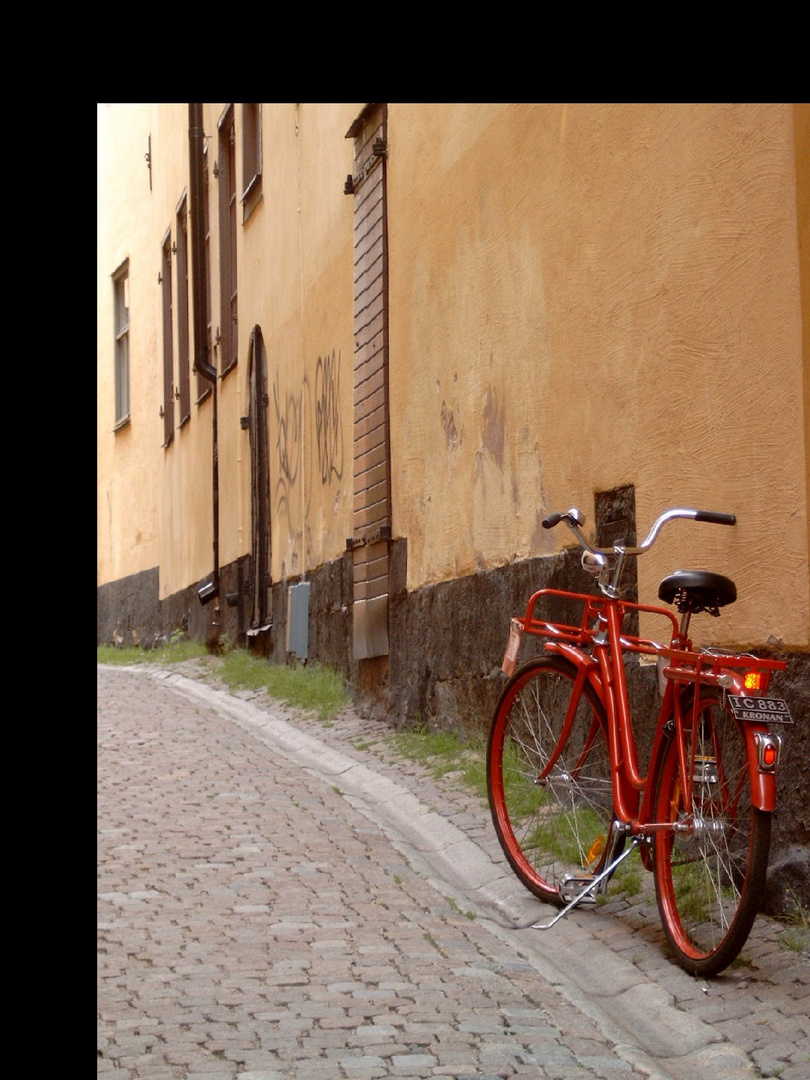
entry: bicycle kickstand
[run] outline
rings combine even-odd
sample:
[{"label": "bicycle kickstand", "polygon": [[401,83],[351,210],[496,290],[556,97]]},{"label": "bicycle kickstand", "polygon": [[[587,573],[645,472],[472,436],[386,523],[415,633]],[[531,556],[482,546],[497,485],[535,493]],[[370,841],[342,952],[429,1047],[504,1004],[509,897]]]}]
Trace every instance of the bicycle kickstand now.
[{"label": "bicycle kickstand", "polygon": [[531,929],[546,930],[552,927],[570,911],[582,903],[595,900],[594,889],[604,880],[610,877],[621,862],[625,859],[644,841],[644,836],[637,835],[632,838],[629,846],[602,871],[586,884],[585,888],[580,892],[557,913],[549,922],[533,924]]}]

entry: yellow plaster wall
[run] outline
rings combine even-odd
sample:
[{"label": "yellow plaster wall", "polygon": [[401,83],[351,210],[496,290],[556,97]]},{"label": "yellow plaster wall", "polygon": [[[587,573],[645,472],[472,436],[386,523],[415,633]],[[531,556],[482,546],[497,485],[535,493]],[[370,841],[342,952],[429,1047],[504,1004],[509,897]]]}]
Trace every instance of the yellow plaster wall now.
[{"label": "yellow plaster wall", "polygon": [[[273,578],[301,574],[340,554],[351,531],[352,475],[352,329],[353,311],[352,200],[342,193],[346,176],[352,169],[352,144],[344,136],[361,105],[264,104],[262,199],[245,220],[239,205],[237,232],[238,286],[238,365],[218,385],[219,562],[222,567],[251,550],[251,472],[249,435],[240,422],[249,410],[248,347],[253,325],[262,327],[268,361]],[[196,376],[191,375],[191,420],[181,428],[176,404],[174,441],[163,449],[162,327],[159,251],[167,228],[176,240],[176,210],[188,185],[188,105],[102,105],[99,114],[99,295],[98,299],[99,449],[98,519],[100,584],[159,565],[161,599],[200,581],[213,570],[213,401],[196,402]],[[114,390],[111,274],[124,257],[130,257],[132,422],[122,433],[111,435]],[[227,103],[207,103],[203,109],[209,161],[211,244],[211,301],[213,328],[219,327],[219,243],[218,190],[212,167],[218,156],[217,131]],[[242,106],[236,103],[237,187],[242,194]],[[144,156],[152,134],[152,191]],[[177,384],[177,324],[173,328]]]},{"label": "yellow plaster wall", "polygon": [[654,599],[659,578],[681,564],[715,569],[736,578],[741,601],[707,632],[728,642],[772,640],[808,644],[808,526],[801,316],[793,114],[790,105],[390,105],[389,178],[391,407],[395,534],[408,536],[408,588],[551,550],[566,538],[538,527],[544,513],[577,504],[591,517],[594,491],[634,482],[640,532],[665,506],[682,505],[736,512],[740,522],[734,530],[677,522],[639,565],[641,598]]},{"label": "yellow plaster wall", "polygon": [[[352,433],[353,293],[352,200],[343,194],[344,179],[352,169],[352,144],[343,137],[360,105],[264,104],[262,110],[265,147],[262,203],[243,230],[244,308],[240,286],[240,357],[247,354],[247,339],[254,321],[261,324],[268,360],[271,491],[272,572],[274,579],[305,573],[341,553],[351,532],[352,472]],[[249,511],[249,460],[246,456],[242,487]],[[239,375],[246,387],[247,364]]]},{"label": "yellow plaster wall", "polygon": [[[577,504],[590,516],[594,491],[634,482],[640,532],[665,506],[678,504],[733,511],[740,517],[734,531],[678,522],[640,564],[641,597],[653,599],[659,578],[678,565],[706,566],[736,578],[742,601],[709,630],[727,643],[769,640],[808,645],[808,438],[807,253],[808,129],[806,105],[396,104],[389,105],[390,373],[394,533],[408,538],[408,587],[413,588],[555,549],[566,538],[539,528],[544,513]],[[352,142],[343,137],[363,103],[263,105],[263,198],[245,224],[239,216],[239,366],[219,385],[220,563],[246,555],[250,545],[250,441],[239,420],[247,411],[247,343],[254,323],[263,330],[268,359],[273,578],[304,573],[341,553],[352,528],[352,199],[341,190],[352,165]],[[98,171],[98,584],[159,565],[161,597],[198,582],[212,570],[212,401],[192,405],[192,420],[162,449],[160,245],[188,183],[187,105],[100,105]],[[112,274],[124,258],[130,258],[132,423],[113,435]],[[218,213],[212,179],[212,301],[218,326]],[[224,102],[204,106],[211,161]],[[144,158],[151,133],[153,190]]]},{"label": "yellow plaster wall", "polygon": [[[100,103],[97,108],[97,581],[99,585],[157,566],[159,555],[159,460],[154,453],[163,436],[158,412],[160,398],[154,361],[159,335],[156,300],[159,247],[152,248],[154,227],[145,157],[154,117],[149,106]],[[113,273],[129,258],[130,296],[130,423],[115,432]],[[140,209],[136,219],[131,212],[134,205]]]}]

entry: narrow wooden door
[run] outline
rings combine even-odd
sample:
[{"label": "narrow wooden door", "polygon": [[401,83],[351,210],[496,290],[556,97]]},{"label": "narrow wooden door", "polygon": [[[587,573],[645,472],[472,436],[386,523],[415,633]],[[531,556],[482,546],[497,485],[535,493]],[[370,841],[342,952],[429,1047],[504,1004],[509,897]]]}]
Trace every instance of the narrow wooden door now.
[{"label": "narrow wooden door", "polygon": [[388,614],[391,520],[390,459],[388,383],[386,184],[386,105],[372,102],[363,110],[346,135],[354,140],[354,173],[347,181],[346,191],[354,195],[354,481],[353,534],[349,541],[353,557],[353,652],[355,660],[388,655]]}]

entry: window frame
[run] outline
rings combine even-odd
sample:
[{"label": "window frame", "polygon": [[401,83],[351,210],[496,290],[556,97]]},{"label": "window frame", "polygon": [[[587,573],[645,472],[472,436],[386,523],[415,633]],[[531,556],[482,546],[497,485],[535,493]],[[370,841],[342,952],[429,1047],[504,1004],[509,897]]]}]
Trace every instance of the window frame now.
[{"label": "window frame", "polygon": [[[210,213],[210,188],[208,148],[206,144],[203,150],[202,197],[202,208],[204,243],[204,255],[206,315],[206,344],[208,365],[216,369],[216,357],[214,348],[211,276],[211,236]],[[193,370],[196,376],[196,405],[199,406],[213,395],[212,382],[199,372],[194,365]]]},{"label": "window frame", "polygon": [[129,424],[131,419],[130,382],[130,326],[129,303],[130,297],[129,260],[128,258],[112,273],[113,293],[114,358],[114,430],[118,430]]},{"label": "window frame", "polygon": [[241,199],[243,218],[243,224],[248,220],[262,197],[262,103],[242,103],[242,164],[243,190]]},{"label": "window frame", "polygon": [[162,303],[163,401],[161,412],[164,431],[163,448],[167,448],[171,445],[174,435],[173,330],[172,255],[171,246],[171,228],[164,236],[161,246],[161,266],[160,279]]},{"label": "window frame", "polygon": [[176,213],[176,243],[177,303],[178,375],[179,425],[180,429],[190,420],[191,410],[190,369],[190,342],[191,344],[189,293],[190,286],[189,267],[188,201],[184,192]]},{"label": "window frame", "polygon": [[230,104],[225,110],[218,125],[218,137],[219,159],[218,163],[220,244],[220,324],[219,333],[220,355],[220,378],[224,379],[238,364],[238,293],[237,270],[237,225],[236,218],[237,196],[236,167],[236,126],[234,105]]}]

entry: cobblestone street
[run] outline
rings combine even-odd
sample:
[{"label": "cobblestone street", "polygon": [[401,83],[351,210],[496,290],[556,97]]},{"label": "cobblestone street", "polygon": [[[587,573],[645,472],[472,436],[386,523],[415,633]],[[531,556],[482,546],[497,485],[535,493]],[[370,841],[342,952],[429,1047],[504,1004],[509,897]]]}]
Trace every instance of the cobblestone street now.
[{"label": "cobblestone street", "polygon": [[[98,825],[99,833],[98,1072],[123,1080],[323,1080],[378,1077],[531,1078],[693,1078],[698,1065],[716,1080],[775,1075],[794,1080],[810,1073],[810,964],[806,953],[783,947],[784,927],[759,919],[740,966],[706,986],[667,962],[649,905],[618,899],[596,912],[576,913],[547,936],[527,928],[544,909],[507,876],[485,807],[451,777],[433,781],[421,766],[384,754],[384,731],[349,710],[329,727],[257,695],[236,695],[162,672],[98,667]],[[493,864],[487,881],[468,867]]]}]

